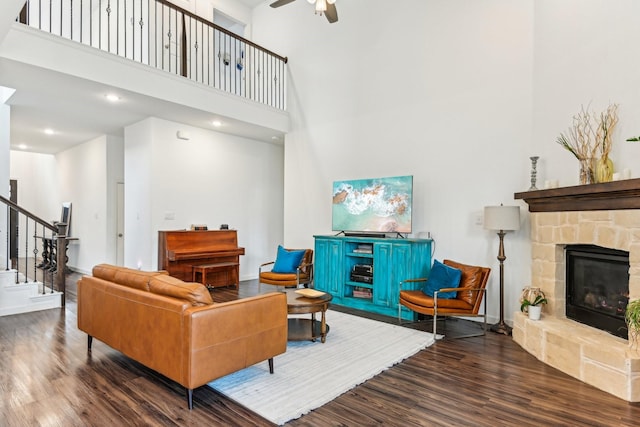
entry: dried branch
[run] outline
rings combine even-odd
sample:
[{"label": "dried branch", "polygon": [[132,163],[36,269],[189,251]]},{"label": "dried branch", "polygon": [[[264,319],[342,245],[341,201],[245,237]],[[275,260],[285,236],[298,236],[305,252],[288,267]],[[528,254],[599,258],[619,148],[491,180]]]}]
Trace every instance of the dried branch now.
[{"label": "dried branch", "polygon": [[556,142],[572,154],[579,160],[584,160],[590,158],[595,158],[599,149],[602,157],[608,156],[612,147],[612,133],[618,121],[617,112],[618,104],[612,104],[599,117],[591,113],[583,106],[578,114],[573,117],[573,123],[566,133],[561,133]]},{"label": "dried branch", "polygon": [[608,157],[612,148],[612,134],[615,127],[618,122],[617,110],[618,106],[617,104],[611,104],[607,109],[607,110],[600,115],[600,122],[596,137],[596,141],[599,141],[601,157],[605,158]]}]

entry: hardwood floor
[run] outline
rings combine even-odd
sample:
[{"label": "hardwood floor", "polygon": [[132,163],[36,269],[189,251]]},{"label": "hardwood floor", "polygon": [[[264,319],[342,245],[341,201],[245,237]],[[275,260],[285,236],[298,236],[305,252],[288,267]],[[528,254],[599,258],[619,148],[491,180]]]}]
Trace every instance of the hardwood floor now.
[{"label": "hardwood floor", "polygon": [[[640,405],[628,403],[576,380],[540,362],[524,351],[508,337],[490,333],[484,337],[440,341],[316,410],[287,424],[291,426],[350,426],[359,425],[412,426],[588,426],[632,426],[640,424]],[[87,336],[76,329],[75,282],[79,276],[71,273],[67,281],[67,304],[65,309],[0,317],[0,426],[105,426],[109,425],[154,426],[268,426],[272,424],[207,387],[201,387],[194,392],[194,410],[188,411],[182,387],[144,367],[98,341],[94,341],[92,354],[86,354]],[[212,292],[215,301],[221,302],[257,293],[256,282],[244,282],[239,289],[217,289]],[[456,320],[447,323],[451,333],[462,333],[476,325]],[[430,329],[429,323],[421,323],[410,327]],[[395,319],[374,316],[379,320],[395,322]]]}]

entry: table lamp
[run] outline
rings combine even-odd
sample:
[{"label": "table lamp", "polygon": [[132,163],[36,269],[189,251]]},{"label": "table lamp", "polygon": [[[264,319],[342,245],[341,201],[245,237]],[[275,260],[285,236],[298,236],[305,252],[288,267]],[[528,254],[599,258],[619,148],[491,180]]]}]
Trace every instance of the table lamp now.
[{"label": "table lamp", "polygon": [[511,328],[504,321],[504,262],[506,258],[504,251],[504,244],[503,242],[506,231],[514,231],[520,229],[520,208],[517,206],[486,206],[484,209],[484,229],[498,231],[499,241],[498,259],[500,263],[500,317],[498,323],[491,326],[490,331],[510,336]]}]

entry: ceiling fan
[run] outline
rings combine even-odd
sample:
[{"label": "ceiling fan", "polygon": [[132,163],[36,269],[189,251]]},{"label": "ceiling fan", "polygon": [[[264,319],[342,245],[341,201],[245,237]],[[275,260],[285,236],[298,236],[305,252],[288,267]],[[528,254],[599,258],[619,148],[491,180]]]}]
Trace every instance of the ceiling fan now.
[{"label": "ceiling fan", "polygon": [[[329,22],[329,23],[333,23],[338,21],[338,17],[337,12],[335,5],[336,0],[307,0],[310,4],[315,4],[315,13],[320,15],[324,14]],[[271,8],[276,8],[290,3],[296,0],[278,0],[270,4]]]}]

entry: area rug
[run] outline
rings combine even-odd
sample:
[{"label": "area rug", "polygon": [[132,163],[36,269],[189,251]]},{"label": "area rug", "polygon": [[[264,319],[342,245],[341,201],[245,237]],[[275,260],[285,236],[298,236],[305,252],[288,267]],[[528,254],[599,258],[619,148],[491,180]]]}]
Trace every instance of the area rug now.
[{"label": "area rug", "polygon": [[267,362],[260,363],[207,384],[221,393],[276,424],[281,425],[327,403],[347,391],[432,344],[434,340],[432,334],[330,310],[325,314],[330,328],[325,343],[308,341],[288,342],[287,352],[274,358],[274,375],[269,374]]}]

